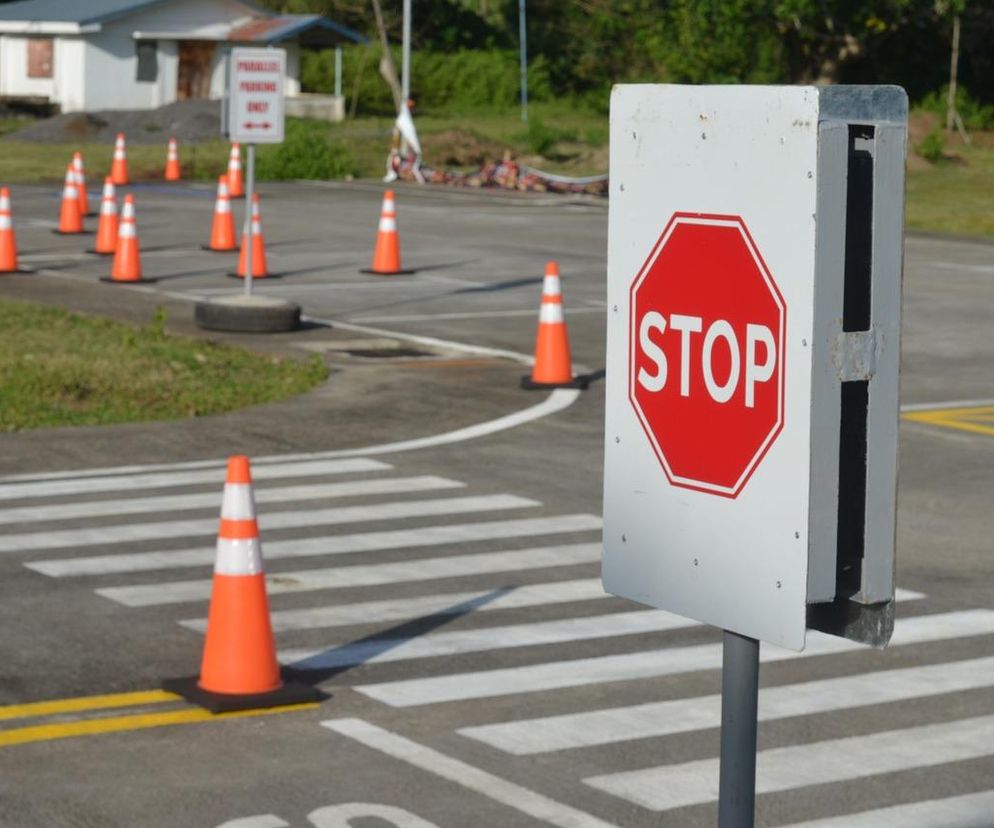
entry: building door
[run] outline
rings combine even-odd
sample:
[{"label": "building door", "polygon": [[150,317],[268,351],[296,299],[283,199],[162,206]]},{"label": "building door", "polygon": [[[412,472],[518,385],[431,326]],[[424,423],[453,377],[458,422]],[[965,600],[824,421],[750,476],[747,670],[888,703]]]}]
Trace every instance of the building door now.
[{"label": "building door", "polygon": [[208,98],[210,94],[210,88],[212,61],[215,49],[215,44],[210,42],[196,41],[179,41],[179,56],[177,80],[177,98],[182,100],[194,98]]}]

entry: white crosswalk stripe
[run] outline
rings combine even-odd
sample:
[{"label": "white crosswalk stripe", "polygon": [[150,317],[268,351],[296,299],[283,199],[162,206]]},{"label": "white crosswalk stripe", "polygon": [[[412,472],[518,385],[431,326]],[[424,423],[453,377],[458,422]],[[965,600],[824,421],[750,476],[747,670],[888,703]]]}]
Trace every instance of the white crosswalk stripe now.
[{"label": "white crosswalk stripe", "polygon": [[[264,555],[267,560],[371,552],[552,534],[595,530],[601,527],[601,519],[591,515],[571,515],[556,517],[441,525],[397,530],[298,539],[290,541],[264,542]],[[214,560],[214,551],[210,548],[200,548],[36,561],[24,564],[30,569],[55,577],[135,572],[195,566],[211,566]],[[172,584],[162,584],[168,591]]]},{"label": "white crosswalk stripe", "polygon": [[[512,495],[486,495],[413,501],[400,501],[369,505],[268,513],[260,519],[260,531],[308,526],[323,526],[360,522],[528,508],[540,505],[537,501]],[[127,524],[93,528],[81,528],[0,536],[0,552],[25,551],[174,538],[216,535],[218,523],[216,518]]]},{"label": "white crosswalk stripe", "polygon": [[[785,791],[803,787],[966,760],[990,755],[994,749],[994,715],[860,736],[758,751],[756,794]],[[661,811],[714,801],[718,795],[718,759],[706,760],[593,777],[583,780],[590,786],[655,811]]]},{"label": "white crosswalk stripe", "polygon": [[[559,581],[504,588],[494,591],[455,592],[388,600],[313,607],[296,610],[277,610],[270,613],[274,632],[333,628],[341,626],[408,620],[429,616],[462,614],[463,605],[474,601],[473,612],[510,609],[603,599],[610,597],[603,589],[600,577],[567,581]],[[181,625],[198,632],[206,632],[207,620],[202,618],[180,621]]]},{"label": "white crosswalk stripe", "polygon": [[[218,510],[217,491],[186,495],[176,494],[152,497],[79,502],[37,506],[11,507],[0,510],[0,524],[66,520],[77,518],[89,518],[201,509]],[[255,487],[255,503],[260,506],[297,501],[320,500],[375,495],[420,492],[463,487],[463,483],[434,476],[388,478],[270,488]]]},{"label": "white crosswalk stripe", "polygon": [[[461,760],[489,749],[506,762],[541,761],[562,774],[575,758],[585,770],[570,777],[580,800],[598,798],[632,813],[631,824],[651,823],[652,813],[715,803],[718,756],[660,765],[644,741],[714,732],[720,726],[720,698],[711,691],[647,702],[640,683],[702,671],[710,682],[721,667],[721,646],[686,618],[620,601],[604,593],[597,572],[602,521],[595,513],[555,513],[525,492],[475,491],[471,482],[399,470],[384,461],[314,455],[261,458],[252,466],[265,559],[271,562],[267,582],[280,661],[331,686],[349,686],[402,723],[437,704],[456,713],[443,752],[369,724],[344,719],[326,725],[340,735],[473,789],[556,825],[605,824],[562,796],[529,791]],[[994,609],[957,607],[902,588],[898,601],[921,603],[898,616],[889,659],[847,640],[812,632],[802,654],[763,645],[762,661],[790,671],[760,691],[759,719],[799,738],[759,753],[759,791],[775,799],[811,785],[859,786],[884,774],[928,768],[953,780],[961,763],[994,758],[994,705],[980,700],[994,684]],[[189,631],[203,635],[224,462],[210,461],[0,477],[0,545],[0,551],[37,575],[40,601],[48,578],[95,593],[137,613],[154,607]],[[983,784],[970,782],[917,802],[906,790],[873,810],[845,813],[858,807],[843,797],[818,799],[784,812],[797,828],[939,828],[991,828],[994,790],[971,791]],[[888,730],[884,716],[875,732],[846,737],[824,731],[816,716],[831,711],[836,721],[924,701],[939,713],[921,724]],[[612,691],[622,681],[629,696],[619,700]],[[176,581],[170,570],[197,569]],[[965,695],[974,706],[948,703]],[[948,657],[938,648],[957,644]]]},{"label": "white crosswalk stripe", "polygon": [[[601,745],[719,727],[721,723],[720,695],[713,695],[536,719],[524,719],[509,723],[462,728],[459,733],[515,755],[524,755]],[[762,721],[896,702],[994,686],[994,657],[886,671],[880,671],[762,689],[759,696],[758,718]]]},{"label": "white crosswalk stripe", "polygon": [[[267,576],[267,589],[270,595],[325,589],[383,585],[498,572],[507,572],[590,563],[600,559],[601,544],[577,544],[571,545],[413,560],[373,565],[344,566],[311,570],[297,570],[284,574]],[[149,606],[209,599],[211,585],[209,579],[97,589],[97,593],[128,606]]]},{"label": "white crosswalk stripe", "polygon": [[[520,693],[531,693],[562,688],[679,674],[693,671],[718,669],[721,665],[721,647],[718,643],[556,662],[510,668],[464,673],[357,686],[359,692],[395,707],[404,707]],[[969,636],[994,634],[994,610],[968,610],[899,620],[896,625],[892,645],[913,644]],[[857,651],[865,647],[854,642],[817,633],[811,633],[805,650],[801,654],[767,645],[761,652],[761,661],[770,662]]]}]

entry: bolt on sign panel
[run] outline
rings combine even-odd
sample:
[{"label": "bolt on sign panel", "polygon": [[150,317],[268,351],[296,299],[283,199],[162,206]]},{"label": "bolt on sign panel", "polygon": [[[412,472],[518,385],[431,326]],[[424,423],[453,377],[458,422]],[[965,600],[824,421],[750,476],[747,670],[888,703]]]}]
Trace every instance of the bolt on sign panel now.
[{"label": "bolt on sign panel", "polygon": [[621,85],[613,91],[611,115],[611,195],[609,229],[603,580],[607,591],[759,639],[802,650],[809,625],[876,644],[886,643],[892,619],[901,253],[906,96],[897,87],[686,87],[667,85]]}]

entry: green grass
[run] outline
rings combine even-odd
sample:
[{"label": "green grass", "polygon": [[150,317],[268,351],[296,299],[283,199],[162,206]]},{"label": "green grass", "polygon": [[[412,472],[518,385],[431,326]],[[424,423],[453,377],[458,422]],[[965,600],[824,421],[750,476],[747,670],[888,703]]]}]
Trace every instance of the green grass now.
[{"label": "green grass", "polygon": [[916,163],[909,170],[907,176],[906,224],[909,229],[958,234],[981,235],[994,235],[994,146],[977,146],[986,136],[974,133],[974,145],[955,147],[955,157],[942,159],[933,164]]},{"label": "green grass", "polygon": [[[567,101],[556,101],[530,106],[531,127],[522,123],[518,109],[500,112],[486,111],[452,114],[433,112],[418,115],[417,122],[427,164],[440,168],[475,169],[485,161],[499,160],[504,150],[548,171],[587,176],[607,171],[607,116]],[[994,235],[994,135],[975,131],[973,147],[956,143],[939,162],[927,163],[916,153],[916,144],[911,141],[907,186],[906,222],[909,229],[976,235]],[[327,142],[329,160],[322,168],[364,178],[382,177],[393,126],[392,117],[363,116],[337,125],[298,119],[297,129],[310,140]],[[0,144],[0,182],[60,181],[73,149],[84,152],[89,180],[96,183],[110,166],[111,145],[86,144],[82,146],[5,141]],[[228,144],[220,140],[180,147],[187,179],[213,180],[226,168]],[[132,175],[136,180],[162,178],[165,146],[129,146],[129,161]],[[270,166],[289,175],[301,169],[300,158],[273,158]],[[11,129],[10,122],[0,121],[0,135]],[[260,155],[275,152],[274,148],[260,147]]]},{"label": "green grass", "polygon": [[323,381],[327,372],[319,357],[304,361],[270,358],[220,344],[166,334],[161,309],[143,329],[31,304],[1,301],[0,312],[0,431],[73,425],[85,425],[170,419],[217,414],[302,393]]}]

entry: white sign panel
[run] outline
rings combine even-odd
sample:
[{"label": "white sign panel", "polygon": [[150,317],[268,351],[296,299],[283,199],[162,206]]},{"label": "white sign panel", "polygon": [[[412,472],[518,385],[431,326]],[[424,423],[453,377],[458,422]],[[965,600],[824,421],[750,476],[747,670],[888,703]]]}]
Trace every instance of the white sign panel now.
[{"label": "white sign panel", "polygon": [[[621,85],[612,91],[611,130],[603,578],[606,591],[759,639],[802,650],[812,603],[886,605],[892,595],[903,173],[903,126],[879,116],[880,102],[857,90],[849,100],[813,87],[688,87],[665,85]],[[896,111],[907,104],[902,91],[888,86],[882,98]],[[885,642],[889,630],[865,637]],[[856,531],[839,533],[840,522]]]},{"label": "white sign panel", "polygon": [[281,143],[284,138],[284,94],[286,55],[284,49],[267,49],[235,48],[230,53],[227,113],[227,128],[230,141],[246,143]]}]

